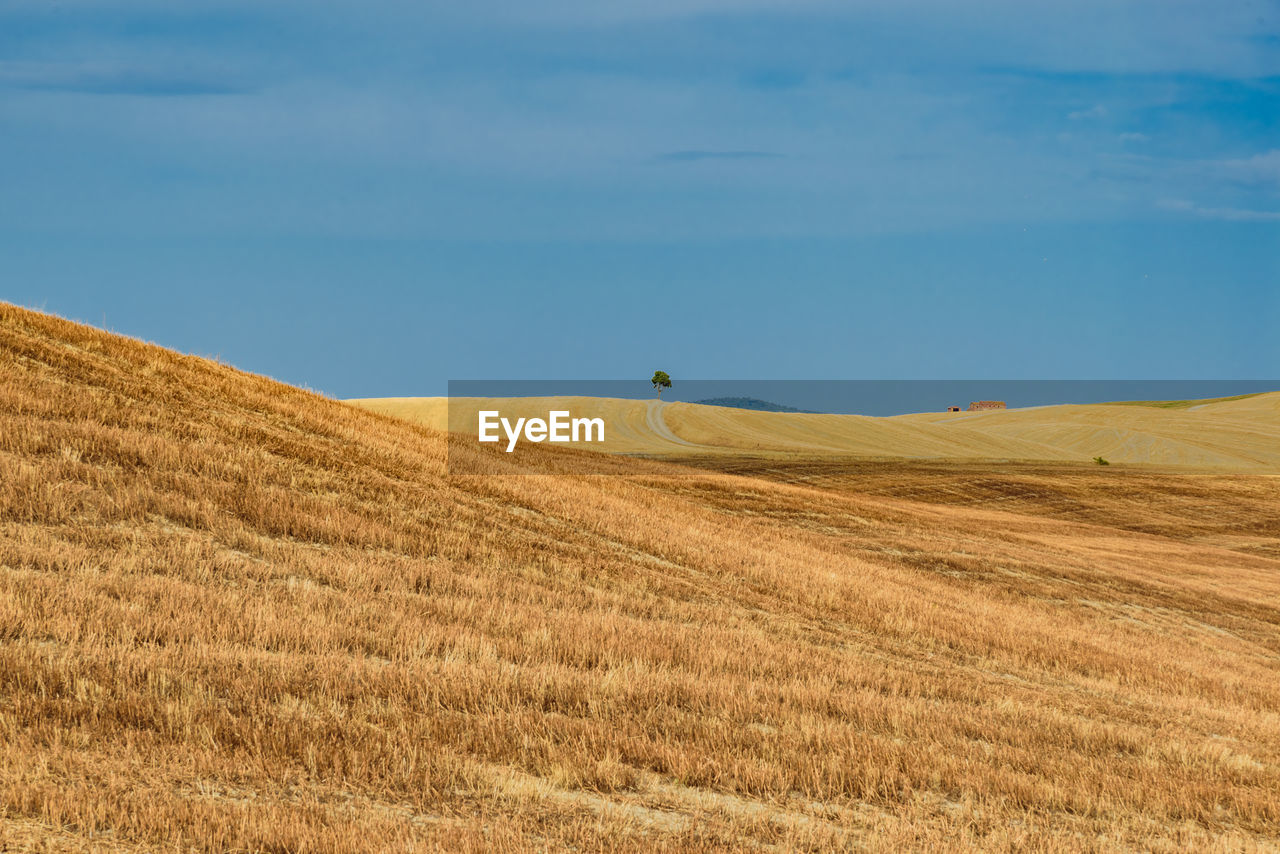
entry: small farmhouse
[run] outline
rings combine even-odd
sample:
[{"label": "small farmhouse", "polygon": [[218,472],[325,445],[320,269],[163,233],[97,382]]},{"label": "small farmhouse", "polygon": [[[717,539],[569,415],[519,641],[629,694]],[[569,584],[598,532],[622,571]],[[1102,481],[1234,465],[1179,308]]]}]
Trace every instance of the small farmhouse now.
[{"label": "small farmhouse", "polygon": [[1002,410],[1007,408],[1005,401],[982,400],[971,402],[968,408],[968,411]]}]

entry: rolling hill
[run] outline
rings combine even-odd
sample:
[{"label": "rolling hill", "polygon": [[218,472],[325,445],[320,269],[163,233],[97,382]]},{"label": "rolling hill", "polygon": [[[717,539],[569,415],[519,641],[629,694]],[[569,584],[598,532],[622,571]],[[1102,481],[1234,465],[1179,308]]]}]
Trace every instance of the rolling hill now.
[{"label": "rolling hill", "polygon": [[[441,431],[42,314],[0,304],[0,849],[42,851],[827,850],[1268,850],[1280,845],[1280,639],[1279,478],[1044,463],[840,462],[697,453],[703,473],[617,458],[614,477],[448,477]],[[1266,398],[1156,414],[1205,417],[1216,438],[1171,433],[1211,461],[1254,461],[1270,428]],[[876,447],[906,433],[970,452],[968,427],[920,418],[882,426],[814,421],[815,416],[745,413],[752,418],[797,418],[791,441],[821,449],[842,429]],[[987,440],[1069,448],[1061,430],[1108,430],[1093,409],[1050,422],[1031,412],[981,415],[1010,434]],[[665,421],[683,442],[703,443],[722,414],[672,405]],[[746,445],[774,430],[746,420],[733,441]],[[557,452],[533,447],[528,458],[554,471]],[[648,412],[627,410],[639,438]]]},{"label": "rolling hill", "polygon": [[812,413],[812,411],[775,403],[757,398],[737,396],[739,397],[722,397],[697,400],[691,402],[700,405],[726,407],[760,411],[802,413]]},{"label": "rolling hill", "polygon": [[351,401],[362,407],[440,429],[474,429],[478,410],[497,408],[519,415],[544,414],[549,406],[606,417],[610,428],[602,451],[671,457],[764,455],[779,458],[806,456],[971,460],[1088,461],[1098,455],[1114,462],[1254,471],[1280,471],[1280,392],[1176,407],[1117,404],[1067,405],[970,413],[930,413],[885,417],[767,412],[696,404],[600,398],[526,398],[504,399],[458,398],[388,398]]}]

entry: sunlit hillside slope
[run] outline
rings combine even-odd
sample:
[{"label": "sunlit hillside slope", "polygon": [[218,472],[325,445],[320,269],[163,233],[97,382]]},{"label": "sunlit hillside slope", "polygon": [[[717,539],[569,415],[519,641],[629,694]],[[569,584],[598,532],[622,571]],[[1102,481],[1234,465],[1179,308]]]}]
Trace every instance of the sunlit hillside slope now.
[{"label": "sunlit hillside slope", "polygon": [[1178,520],[1210,516],[1222,530],[1273,531],[1279,478],[1238,474],[1230,497],[1217,496],[1214,477],[1169,475],[1180,499],[1142,531],[1124,523],[1169,495],[1131,470],[1082,466],[1045,477],[1111,478],[1078,519],[1034,493],[1008,513],[978,490],[951,504],[874,489],[849,471],[728,474],[448,478],[443,434],[218,365],[0,304],[0,849],[50,851],[324,851],[1153,850],[1274,850],[1280,835],[1280,559],[1256,545],[1181,536]]},{"label": "sunlit hillside slope", "polygon": [[877,417],[766,412],[683,403],[595,398],[532,398],[498,399],[389,398],[352,401],[360,406],[441,429],[475,430],[477,411],[496,408],[513,416],[545,416],[549,407],[605,416],[610,427],[604,450],[619,453],[671,455],[847,455],[883,458],[999,460],[1087,461],[1098,455],[1111,461],[1258,471],[1280,471],[1280,396],[1280,392],[1180,408],[1130,405],[1069,405],[971,413],[938,413]]}]

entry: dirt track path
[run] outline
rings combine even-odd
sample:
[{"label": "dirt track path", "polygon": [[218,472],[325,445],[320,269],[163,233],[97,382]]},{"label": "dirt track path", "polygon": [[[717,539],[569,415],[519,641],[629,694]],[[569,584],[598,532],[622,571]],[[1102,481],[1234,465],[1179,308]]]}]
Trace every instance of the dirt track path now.
[{"label": "dirt track path", "polygon": [[675,444],[690,447],[704,447],[685,440],[673,433],[662,416],[662,411],[667,404],[660,400],[649,401],[646,413],[646,423],[650,430],[658,437]]}]

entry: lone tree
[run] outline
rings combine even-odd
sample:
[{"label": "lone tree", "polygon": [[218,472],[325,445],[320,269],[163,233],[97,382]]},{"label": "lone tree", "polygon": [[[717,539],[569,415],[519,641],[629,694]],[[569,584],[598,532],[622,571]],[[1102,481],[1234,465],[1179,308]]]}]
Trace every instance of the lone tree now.
[{"label": "lone tree", "polygon": [[659,370],[654,373],[651,381],[654,388],[657,392],[659,399],[663,389],[672,387],[672,381],[667,373]]}]

